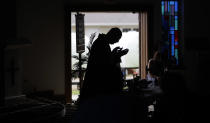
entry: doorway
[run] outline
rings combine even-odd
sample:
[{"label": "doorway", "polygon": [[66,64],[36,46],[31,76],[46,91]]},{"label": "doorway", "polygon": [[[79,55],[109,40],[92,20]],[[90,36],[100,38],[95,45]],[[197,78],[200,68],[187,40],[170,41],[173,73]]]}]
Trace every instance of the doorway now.
[{"label": "doorway", "polygon": [[[139,77],[144,78],[146,74],[144,70],[148,60],[147,55],[148,51],[147,44],[147,25],[146,20],[147,15],[142,12],[80,12],[84,14],[85,32],[85,51],[83,54],[84,57],[88,52],[87,46],[89,45],[91,35],[95,35],[94,40],[96,39],[99,33],[107,33],[110,28],[115,27],[120,28],[123,33],[121,40],[116,44],[110,47],[113,48],[117,46],[129,49],[129,53],[125,56],[122,57],[122,61],[121,65],[122,69],[125,79],[132,79],[136,76],[141,76]],[[71,53],[71,58],[69,56],[68,59],[71,60],[70,64],[71,76],[70,74],[71,80],[66,80],[67,86],[65,86],[66,90],[65,93],[68,93],[66,99],[70,101],[76,101],[79,95],[80,91],[78,73],[76,73],[75,66],[79,60],[72,56],[77,56],[76,49],[76,31],[75,16],[76,12],[71,12],[69,17],[71,23],[69,24],[71,28],[70,41],[72,42],[65,43],[71,45],[66,48],[69,48]],[[86,68],[86,62],[82,66],[85,71]],[[67,81],[72,81],[68,84]]]}]

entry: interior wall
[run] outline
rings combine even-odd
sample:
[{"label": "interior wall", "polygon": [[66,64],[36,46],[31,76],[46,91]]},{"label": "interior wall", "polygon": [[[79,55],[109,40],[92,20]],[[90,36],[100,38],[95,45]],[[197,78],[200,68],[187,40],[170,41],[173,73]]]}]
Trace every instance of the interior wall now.
[{"label": "interior wall", "polygon": [[[21,78],[21,56],[19,51],[18,50],[14,51],[10,50],[6,50],[7,47],[6,42],[11,42],[15,40],[16,40],[16,1],[2,1],[1,4],[1,29],[0,29],[2,33],[1,32],[0,43],[0,106],[4,100],[9,98],[9,97],[21,95],[21,87],[22,83]],[[18,70],[14,70],[14,74],[12,71],[12,65],[14,65],[14,67],[18,68]],[[11,65],[11,59],[14,59],[14,64]],[[12,83],[11,81],[12,79]]]},{"label": "interior wall", "polygon": [[[153,17],[152,26],[152,31],[153,35],[150,39],[155,42],[161,39],[161,28],[160,5],[160,0],[129,0],[131,1],[123,0],[114,0],[117,1],[113,3],[107,2],[110,0],[90,0],[86,1],[80,0],[73,1],[69,0],[64,0],[64,2],[59,0],[44,0],[46,1],[38,0],[17,0],[17,31],[18,37],[24,37],[32,41],[32,46],[23,49],[23,59],[24,77],[24,81],[25,85],[31,87],[31,90],[35,89],[39,90],[54,89],[56,93],[64,93],[64,10],[63,6],[76,6],[81,4],[92,5],[127,5],[133,7],[132,5],[138,6],[150,5],[154,8],[152,11],[152,19]],[[187,78],[187,84],[189,88],[193,91],[203,90],[202,89],[208,83],[201,83],[195,80],[199,66],[198,65],[203,62],[191,62],[199,56],[196,50],[190,50],[186,48],[186,40],[190,38],[196,37],[207,38],[208,42],[209,30],[209,16],[207,4],[203,0],[199,1],[192,0],[190,1],[184,0],[184,29],[185,41],[184,58],[184,62],[186,67],[185,71]],[[199,52],[206,52],[201,49]]]},{"label": "interior wall", "polygon": [[[131,1],[123,0],[117,0],[113,1],[105,0],[90,0],[86,1],[82,0],[64,0],[64,4],[62,0],[29,0],[31,1],[23,0],[17,0],[17,31],[18,37],[24,37],[32,41],[32,46],[23,49],[23,60],[24,82],[26,86],[31,87],[31,90],[35,89],[39,90],[54,89],[56,93],[64,93],[64,10],[63,6],[70,6],[85,5],[89,6],[98,5],[104,6],[111,5],[125,5],[133,7],[140,6],[149,5],[153,7],[152,14],[152,34],[150,40],[155,42],[161,39],[161,28],[160,5],[160,0],[129,0]],[[184,56],[184,61],[187,85],[190,90],[195,91],[205,90],[204,87],[208,87],[209,83],[204,83],[197,81],[200,78],[197,76],[199,68],[199,65],[201,65],[202,61],[193,62],[193,60],[199,58],[203,52],[204,55],[202,55],[203,61],[209,56],[207,52],[201,48],[200,50],[191,49],[187,49],[187,40],[194,37],[207,39],[209,43],[209,18],[208,7],[204,0],[197,1],[193,0],[189,1],[185,0],[184,3],[184,37],[185,41]],[[203,46],[206,45],[204,41]],[[198,42],[201,44],[203,42]],[[205,91],[209,93],[209,91]]]},{"label": "interior wall", "polygon": [[207,88],[210,86],[207,72],[210,68],[208,64],[209,64],[210,53],[209,49],[210,45],[209,34],[210,36],[209,27],[209,13],[208,4],[203,0],[198,1],[194,0],[190,0],[190,1],[185,0],[184,3],[184,35],[185,41],[184,58],[184,62],[186,69],[185,74],[186,72],[186,76],[187,84],[188,86],[191,91],[202,95],[208,95],[210,94],[210,90]]},{"label": "interior wall", "polygon": [[[48,90],[53,89],[58,94],[64,94],[64,32],[64,6],[69,6],[67,5],[75,6],[79,4],[85,4],[90,5],[91,3],[103,5],[107,2],[102,0],[81,1],[79,0],[75,1],[71,1],[65,0],[64,2],[61,0],[33,0],[29,1],[25,0],[17,0],[17,36],[27,38],[32,42],[32,46],[22,49],[23,57],[23,84],[24,88],[28,91],[41,90]],[[155,1],[150,0],[148,1],[143,1],[133,0],[128,2],[130,3],[140,5],[150,5],[154,8],[153,13],[153,17],[154,21],[153,28],[154,35],[152,40],[160,40],[160,19],[159,15],[160,7],[159,9],[160,4],[159,0]],[[129,3],[125,0],[121,1],[117,1],[119,5]]]},{"label": "interior wall", "polygon": [[184,3],[184,12],[185,12],[184,16],[185,20],[185,37],[208,37],[209,31],[209,12],[208,4],[206,4],[205,0],[199,0],[201,1],[193,0],[189,0],[191,1],[185,0]]},{"label": "interior wall", "polygon": [[5,99],[8,99],[13,97],[22,95],[22,80],[23,82],[22,73],[23,75],[22,66],[22,55],[20,50],[18,49],[11,49],[9,50],[5,50],[4,55],[5,55],[4,60],[4,72],[5,80],[4,78],[5,86]]},{"label": "interior wall", "polygon": [[82,0],[64,0],[65,4],[72,5],[120,5],[118,4],[123,5],[132,5],[136,6],[141,5],[139,6],[144,5],[150,5],[156,3],[156,1],[160,1],[158,0],[153,1],[155,0],[128,0],[130,1],[124,0],[90,0],[86,1]]},{"label": "interior wall", "polygon": [[63,0],[19,0],[17,2],[17,33],[18,37],[22,37],[26,38],[32,42],[32,46],[22,49],[23,57],[23,85],[28,93],[35,90],[39,91],[46,90],[54,90],[56,94],[64,94],[64,17]]},{"label": "interior wall", "polygon": [[[180,1],[184,3],[184,27],[181,28],[184,30],[184,39],[182,43],[184,46],[183,54],[184,66],[184,71],[183,71],[186,78],[187,84],[188,89],[193,92],[197,93],[201,93],[205,92],[205,94],[210,94],[210,90],[205,87],[209,87],[209,83],[204,80],[205,76],[209,76],[204,72],[206,67],[210,68],[206,66],[207,61],[209,61],[209,51],[206,47],[210,46],[209,45],[209,19],[208,4],[203,0],[198,1],[194,0],[186,1],[188,0],[182,0]],[[115,6],[115,5],[130,6],[136,8],[136,6],[146,6],[148,5],[153,7],[152,16],[151,14],[152,20],[152,24],[150,28],[151,30],[152,28],[152,35],[150,35],[149,44],[151,47],[155,47],[155,44],[158,44],[158,40],[161,40],[161,25],[160,0],[155,1],[153,0],[130,0],[129,2],[126,0],[91,0],[87,1],[79,0],[75,1],[65,0],[65,3],[71,5],[88,5],[95,6],[104,4],[106,6],[110,6],[108,5]],[[195,39],[195,38],[199,40],[197,42],[193,44],[190,39]],[[188,47],[192,47],[190,49],[186,48]],[[152,54],[152,51],[150,51],[150,54]],[[205,67],[201,67],[203,65],[205,65]],[[203,80],[200,79],[202,78]]]}]

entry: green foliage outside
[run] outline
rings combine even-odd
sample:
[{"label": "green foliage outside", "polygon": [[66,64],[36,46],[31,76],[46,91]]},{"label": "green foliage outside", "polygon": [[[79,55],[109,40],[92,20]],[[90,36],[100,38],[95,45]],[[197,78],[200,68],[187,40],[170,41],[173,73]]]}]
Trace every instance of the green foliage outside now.
[{"label": "green foliage outside", "polygon": [[72,90],[72,95],[79,95],[80,94],[79,90]]}]

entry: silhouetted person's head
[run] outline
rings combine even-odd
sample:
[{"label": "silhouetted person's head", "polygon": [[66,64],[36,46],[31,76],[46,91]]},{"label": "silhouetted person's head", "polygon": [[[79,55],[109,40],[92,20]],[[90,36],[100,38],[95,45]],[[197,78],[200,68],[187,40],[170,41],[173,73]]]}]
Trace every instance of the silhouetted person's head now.
[{"label": "silhouetted person's head", "polygon": [[149,62],[148,69],[147,69],[151,75],[160,76],[163,71],[162,72],[162,67],[160,63],[161,62],[159,62],[156,60],[152,60]]},{"label": "silhouetted person's head", "polygon": [[118,42],[122,36],[122,33],[120,29],[118,28],[111,28],[106,35],[106,37],[110,44],[113,44]]},{"label": "silhouetted person's head", "polygon": [[158,61],[161,61],[161,53],[158,51],[156,51],[153,56],[153,60],[154,59]]}]

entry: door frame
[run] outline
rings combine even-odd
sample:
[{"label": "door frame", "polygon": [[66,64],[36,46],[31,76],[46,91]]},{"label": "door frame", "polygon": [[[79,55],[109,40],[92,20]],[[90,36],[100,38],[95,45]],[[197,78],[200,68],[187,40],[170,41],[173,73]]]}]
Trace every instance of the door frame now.
[{"label": "door frame", "polygon": [[[65,97],[66,103],[72,103],[72,84],[71,77],[72,79],[71,70],[72,69],[71,66],[72,63],[71,58],[71,13],[74,12],[116,12],[136,12],[140,13],[143,12],[147,12],[147,21],[149,24],[152,20],[153,16],[153,7],[151,6],[144,6],[140,7],[129,8],[126,6],[117,6],[119,7],[114,6],[104,7],[106,6],[100,7],[101,6],[93,7],[89,7],[81,5],[82,6],[69,6],[65,7],[65,51],[65,75]],[[140,64],[145,63],[143,64],[147,63],[148,57],[151,56],[151,52],[150,51],[151,48],[150,43],[151,45],[153,41],[150,35],[153,35],[151,30],[152,27],[148,25],[147,36],[147,44],[148,48],[146,48],[147,50],[147,56],[145,60],[146,60],[145,62],[141,62],[141,46],[142,46],[141,42],[140,21],[139,24],[139,53],[140,51],[139,58],[139,62],[140,60],[139,66],[142,66],[138,68],[144,67]],[[145,69],[147,68],[143,68],[141,69]],[[139,72],[141,71],[140,69]],[[142,71],[145,72],[147,71]]]}]

